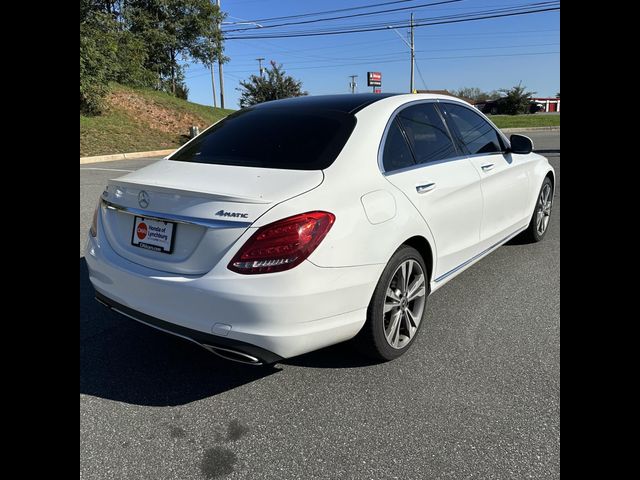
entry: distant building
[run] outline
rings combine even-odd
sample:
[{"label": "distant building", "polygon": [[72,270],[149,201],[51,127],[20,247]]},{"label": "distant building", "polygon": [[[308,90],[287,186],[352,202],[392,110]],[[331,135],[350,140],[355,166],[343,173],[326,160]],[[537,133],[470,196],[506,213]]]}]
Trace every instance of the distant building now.
[{"label": "distant building", "polygon": [[544,107],[544,112],[560,112],[560,98],[549,97],[539,98],[531,98],[531,101],[536,103]]}]

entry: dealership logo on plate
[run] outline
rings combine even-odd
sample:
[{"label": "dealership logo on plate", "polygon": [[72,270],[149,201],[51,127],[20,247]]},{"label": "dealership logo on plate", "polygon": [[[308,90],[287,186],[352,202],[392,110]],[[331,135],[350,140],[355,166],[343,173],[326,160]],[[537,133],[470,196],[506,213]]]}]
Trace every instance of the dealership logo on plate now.
[{"label": "dealership logo on plate", "polygon": [[147,208],[150,202],[149,194],[145,191],[144,190],[140,191],[138,195],[138,199],[139,205],[143,208]]},{"label": "dealership logo on plate", "polygon": [[136,235],[137,233],[138,238],[142,240],[146,237],[148,232],[148,228],[146,224],[144,223],[140,223],[137,228]]}]

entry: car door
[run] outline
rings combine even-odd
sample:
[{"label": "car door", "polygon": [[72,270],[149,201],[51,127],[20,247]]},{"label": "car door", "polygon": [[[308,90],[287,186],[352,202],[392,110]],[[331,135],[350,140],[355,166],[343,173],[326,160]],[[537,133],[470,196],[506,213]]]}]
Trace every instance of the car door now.
[{"label": "car door", "polygon": [[526,211],[529,186],[527,159],[523,156],[507,153],[507,143],[500,133],[485,119],[471,108],[457,103],[440,101],[439,105],[449,128],[456,142],[457,147],[464,151],[480,176],[483,201],[483,215],[480,233],[481,241],[484,248],[488,248],[513,233],[530,213]]},{"label": "car door", "polygon": [[432,280],[441,278],[471,258],[479,252],[480,227],[482,216],[482,196],[480,186],[480,176],[469,160],[458,152],[438,110],[436,101],[410,104],[398,112],[389,124],[381,151],[380,163],[387,179],[407,196],[425,220],[435,240],[435,268]]}]

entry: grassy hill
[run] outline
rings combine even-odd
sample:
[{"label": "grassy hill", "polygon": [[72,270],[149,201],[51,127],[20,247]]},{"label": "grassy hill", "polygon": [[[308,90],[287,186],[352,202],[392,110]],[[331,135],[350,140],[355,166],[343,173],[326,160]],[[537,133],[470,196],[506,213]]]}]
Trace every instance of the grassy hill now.
[{"label": "grassy hill", "polygon": [[182,100],[165,93],[144,89],[136,89],[119,85],[112,85],[111,90],[106,99],[107,109],[102,115],[93,117],[80,115],[80,156],[88,156],[176,148],[188,140],[189,127],[198,126],[200,131],[233,112],[233,110],[209,107]]}]

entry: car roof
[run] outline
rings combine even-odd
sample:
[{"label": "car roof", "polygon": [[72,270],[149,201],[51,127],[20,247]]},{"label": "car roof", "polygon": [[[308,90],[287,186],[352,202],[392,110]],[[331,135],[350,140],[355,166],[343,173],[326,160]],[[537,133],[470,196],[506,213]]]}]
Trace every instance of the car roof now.
[{"label": "car roof", "polygon": [[402,94],[396,93],[382,93],[378,94],[370,93],[361,93],[357,94],[342,94],[294,97],[266,102],[255,105],[253,108],[259,109],[282,108],[293,108],[333,110],[353,114],[369,105],[380,100]]},{"label": "car roof", "polygon": [[294,109],[299,111],[303,109],[316,110],[329,110],[338,111],[348,114],[355,114],[365,109],[373,108],[374,105],[391,107],[396,108],[411,101],[429,100],[452,101],[474,107],[459,98],[443,94],[421,93],[383,93],[379,94],[369,93],[360,94],[342,94],[309,96],[293,97],[280,100],[275,100],[261,103],[248,108],[251,109]]}]

